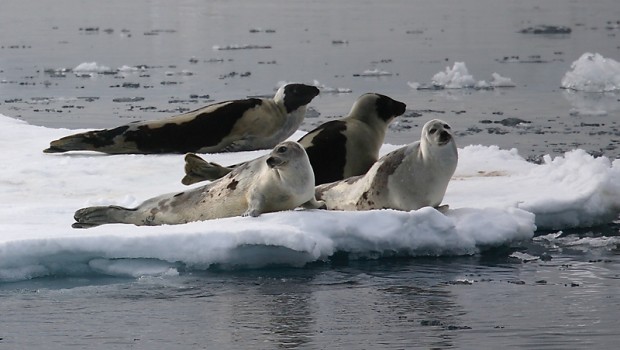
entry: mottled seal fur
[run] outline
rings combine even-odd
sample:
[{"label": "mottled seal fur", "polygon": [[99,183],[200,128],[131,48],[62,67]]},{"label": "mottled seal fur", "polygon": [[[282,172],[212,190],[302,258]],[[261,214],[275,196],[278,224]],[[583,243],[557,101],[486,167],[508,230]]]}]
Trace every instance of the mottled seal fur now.
[{"label": "mottled seal fur", "polygon": [[449,182],[456,168],[458,160],[457,148],[452,134],[449,125],[443,121],[435,119],[426,123],[423,127],[420,140],[389,153],[380,158],[365,175],[350,178],[316,187],[316,198],[325,202],[328,209],[337,210],[354,210],[393,209],[406,211],[415,210],[426,206],[439,207],[442,201]]},{"label": "mottled seal fur", "polygon": [[314,177],[306,152],[297,142],[286,141],[277,145],[270,154],[246,163],[234,170],[224,177],[207,185],[183,192],[162,195],[147,200],[135,208],[126,208],[118,206],[105,206],[89,207],[77,210],[74,216],[76,223],[72,224],[74,228],[85,228],[110,223],[124,223],[138,225],[182,224],[190,222],[243,215],[248,216],[257,216],[263,213],[288,210],[301,206],[308,208],[319,208],[323,204],[316,201],[314,195]]},{"label": "mottled seal fur", "polygon": [[67,136],[51,142],[49,148],[43,151],[47,153],[55,153],[79,150],[87,150],[113,154],[138,154],[199,152],[203,153],[244,151],[271,148],[294,133],[304,119],[306,107],[320,92],[316,87],[302,84],[288,84],[281,87],[272,98],[251,98],[217,103],[186,113],[159,120],[134,122],[111,129],[96,130]]},{"label": "mottled seal fur", "polygon": [[[377,161],[380,148],[383,143],[387,128],[392,120],[405,112],[406,108],[405,104],[380,94],[374,93],[368,93],[359,97],[352,107],[348,115],[342,119],[326,122],[304,136],[298,141],[306,150],[313,168],[316,185],[335,181],[354,176],[363,174]],[[188,185],[205,180],[213,180],[225,175],[238,165],[227,167],[222,166],[216,163],[207,162],[195,154],[187,154],[185,168],[186,175],[181,182]]]}]

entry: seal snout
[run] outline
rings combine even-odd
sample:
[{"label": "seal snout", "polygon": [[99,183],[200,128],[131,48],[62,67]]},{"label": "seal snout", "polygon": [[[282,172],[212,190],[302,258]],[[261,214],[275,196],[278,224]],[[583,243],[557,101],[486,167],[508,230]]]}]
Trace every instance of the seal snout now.
[{"label": "seal snout", "polygon": [[451,134],[448,131],[444,130],[440,133],[439,139],[439,143],[442,144],[447,144],[452,138]]},{"label": "seal snout", "polygon": [[269,167],[271,168],[275,168],[283,164],[284,164],[284,160],[278,157],[272,156],[268,158],[267,158],[266,162]]},{"label": "seal snout", "polygon": [[405,113],[406,109],[406,104],[402,102],[398,101],[393,101],[395,102],[394,107],[394,115],[399,116]]}]

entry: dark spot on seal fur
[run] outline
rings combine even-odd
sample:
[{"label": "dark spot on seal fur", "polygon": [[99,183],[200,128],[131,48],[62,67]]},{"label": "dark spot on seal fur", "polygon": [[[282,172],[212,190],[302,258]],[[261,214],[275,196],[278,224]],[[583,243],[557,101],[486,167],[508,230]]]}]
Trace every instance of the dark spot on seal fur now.
[{"label": "dark spot on seal fur", "polygon": [[248,111],[261,105],[263,100],[255,98],[224,102],[212,112],[199,114],[189,121],[181,124],[167,123],[153,128],[146,125],[141,126],[134,130],[129,130],[124,134],[126,142],[134,142],[138,150],[145,153],[185,153],[198,151],[204,147],[217,145],[226,136],[230,133],[236,123]]},{"label": "dark spot on seal fur", "polygon": [[402,162],[406,156],[406,149],[408,148],[403,147],[385,155],[378,161],[380,162],[379,166],[368,191],[364,192],[355,205],[359,208],[375,209],[375,201],[374,199],[388,192],[388,177],[391,176]]},{"label": "dark spot on seal fur", "polygon": [[[364,202],[367,204],[366,208],[373,208],[374,204],[375,204],[374,201],[368,199],[369,195],[369,191],[365,191],[359,199],[357,203],[356,202],[356,207],[360,208],[364,208],[366,206],[363,206]],[[377,195],[380,193],[376,193]]]},{"label": "dark spot on seal fur", "polygon": [[301,84],[288,84],[284,89],[284,105],[288,114],[300,107],[308,104],[315,97],[320,93],[318,87]]},{"label": "dark spot on seal fur", "polygon": [[237,185],[240,182],[234,179],[227,185],[227,189],[232,190],[230,191],[234,191],[236,189]]},{"label": "dark spot on seal fur", "polygon": [[[347,138],[344,134],[347,128],[346,123],[340,120],[336,120],[325,123],[316,129],[317,133],[313,133],[312,144],[305,148],[307,154],[314,172],[315,180],[316,185],[342,180],[344,176],[344,169],[346,161],[346,146]],[[303,144],[305,137],[299,140]]]},{"label": "dark spot on seal fur", "polygon": [[381,163],[377,171],[377,174],[382,174],[386,176],[382,176],[387,182],[387,177],[393,174],[398,167],[402,162],[406,156],[405,152],[407,148],[404,147],[391,152],[384,156],[379,160]]},{"label": "dark spot on seal fur", "polygon": [[376,101],[376,110],[379,117],[383,120],[387,122],[396,116],[401,115],[406,112],[406,104],[392,99],[386,95],[376,94],[380,97]]}]

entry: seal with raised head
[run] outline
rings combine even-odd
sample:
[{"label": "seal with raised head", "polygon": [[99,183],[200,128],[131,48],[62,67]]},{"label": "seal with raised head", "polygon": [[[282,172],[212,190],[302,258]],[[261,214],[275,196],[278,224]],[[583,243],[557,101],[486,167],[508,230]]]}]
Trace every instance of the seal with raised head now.
[{"label": "seal with raised head", "polygon": [[415,210],[427,206],[439,208],[450,180],[456,168],[458,160],[457,148],[449,125],[443,121],[435,119],[426,123],[423,127],[420,140],[389,153],[380,158],[365,175],[350,178],[316,187],[316,198],[325,202],[327,209],[336,210],[354,210],[393,209],[406,211]]},{"label": "seal with raised head", "polygon": [[286,141],[277,145],[269,154],[246,163],[222,178],[206,185],[183,192],[163,195],[146,200],[135,208],[126,208],[118,206],[97,206],[76,210],[74,228],[85,228],[110,223],[124,223],[138,225],[150,225],[179,224],[197,221],[236,216],[258,216],[262,213],[289,210],[302,206],[306,208],[322,208],[324,203],[314,200],[314,176],[305,150],[295,141]]},{"label": "seal with raised head", "polygon": [[199,152],[204,153],[243,151],[271,148],[294,133],[305,117],[306,107],[319,93],[318,87],[301,84],[288,84],[279,88],[273,98],[252,98],[215,103],[193,111],[159,120],[134,122],[111,129],[96,130],[67,136],[51,142],[50,147],[43,152],[52,153],[81,150],[97,151],[112,154],[138,154]]},{"label": "seal with raised head", "polygon": [[[359,97],[352,107],[348,115],[342,119],[326,122],[302,137],[298,142],[306,149],[314,172],[316,185],[335,181],[354,176],[363,174],[377,161],[380,148],[383,143],[387,128],[393,119],[405,112],[406,105],[387,96],[375,93],[368,93]],[[216,163],[207,162],[195,154],[187,154],[185,158],[185,169],[186,175],[181,182],[187,185],[201,181],[215,179],[225,175],[239,164],[228,167],[222,166]]]}]

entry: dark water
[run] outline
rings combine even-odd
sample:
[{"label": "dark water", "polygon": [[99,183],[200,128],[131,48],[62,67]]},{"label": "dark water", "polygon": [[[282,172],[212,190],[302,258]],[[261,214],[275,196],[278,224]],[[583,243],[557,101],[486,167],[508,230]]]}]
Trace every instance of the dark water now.
[{"label": "dark water", "polygon": [[[216,271],[188,272],[176,277],[146,277],[136,280],[95,278],[47,279],[2,286],[0,290],[2,320],[0,348],[43,348],[56,349],[75,348],[198,349],[280,348],[425,349],[494,349],[498,348],[557,349],[614,348],[617,340],[617,317],[620,311],[618,292],[620,285],[620,252],[617,247],[600,251],[567,251],[558,255],[551,249],[545,248],[554,258],[548,261],[524,262],[498,251],[481,256],[345,262],[315,265],[300,269],[279,268],[245,271]],[[533,251],[545,245],[537,243],[538,247],[521,247]]]},{"label": "dark water", "polygon": [[[569,93],[558,88],[563,75],[583,52],[595,52],[620,61],[620,6],[616,0],[484,1],[246,1],[121,1],[89,2],[66,0],[50,2],[9,0],[0,2],[0,113],[43,126],[75,128],[107,127],[134,120],[158,118],[201,106],[209,101],[272,94],[278,81],[317,81],[334,88],[352,88],[351,94],[323,94],[311,104],[322,115],[306,120],[307,129],[331,117],[345,114],[359,95],[373,90],[402,100],[421,117],[404,118],[388,133],[388,143],[407,143],[417,139],[423,122],[435,116],[449,121],[459,133],[459,146],[477,143],[519,149],[522,155],[558,154],[577,146],[615,159],[618,155],[620,109],[617,95]],[[609,349],[618,347],[617,319],[620,314],[620,272],[619,225],[615,225],[564,232],[540,232],[532,242],[477,256],[368,261],[339,259],[298,269],[276,268],[246,271],[187,271],[178,276],[121,279],[92,276],[71,279],[62,276],[0,285],[0,349],[115,349],[237,349],[241,348],[466,349]],[[409,89],[407,81],[425,83],[455,61],[463,61],[477,80],[490,80],[493,71],[514,80],[516,88],[487,91],[421,91]],[[123,65],[144,67],[137,72],[100,74],[84,77],[62,69],[93,61],[115,70]],[[540,24],[571,26],[570,35],[535,36],[518,33],[522,28]],[[531,122],[527,128],[514,128],[495,123],[511,116]],[[392,76],[363,78],[356,76],[369,68],[390,71]],[[570,112],[584,104],[607,111],[593,116]],[[271,46],[263,49],[213,50],[213,46],[239,45]],[[521,63],[502,63],[506,56],[519,56]]]}]

